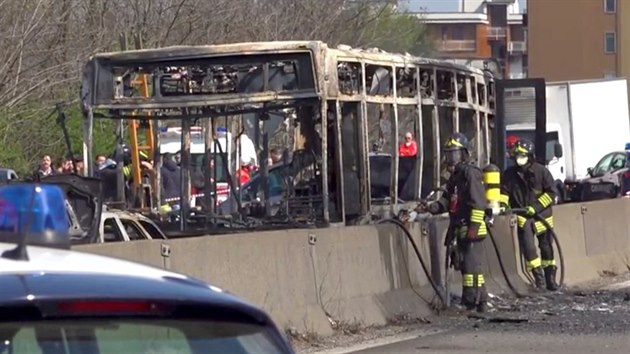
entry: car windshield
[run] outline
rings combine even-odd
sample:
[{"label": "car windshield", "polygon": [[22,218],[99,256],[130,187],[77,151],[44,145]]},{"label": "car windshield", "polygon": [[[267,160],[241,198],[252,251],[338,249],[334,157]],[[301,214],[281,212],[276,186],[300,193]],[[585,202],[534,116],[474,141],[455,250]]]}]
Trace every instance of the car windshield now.
[{"label": "car windshield", "polygon": [[220,353],[224,354],[273,353],[282,353],[283,349],[273,339],[268,328],[256,325],[226,322],[180,320],[108,320],[55,320],[32,322],[22,322],[0,323],[0,354],[71,354],[75,353],[104,354],[136,353],[149,354]]}]

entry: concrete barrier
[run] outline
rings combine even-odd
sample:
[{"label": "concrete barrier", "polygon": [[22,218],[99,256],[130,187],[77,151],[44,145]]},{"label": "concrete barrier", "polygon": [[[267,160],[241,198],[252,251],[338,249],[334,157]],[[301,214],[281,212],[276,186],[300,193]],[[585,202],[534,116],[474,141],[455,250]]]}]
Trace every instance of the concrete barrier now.
[{"label": "concrete barrier", "polygon": [[[333,327],[345,324],[384,324],[401,315],[426,316],[432,312],[429,306],[433,293],[409,242],[397,227],[390,225],[322,229],[274,231],[235,235],[211,236],[163,241],[144,241],[121,244],[89,245],[74,247],[78,250],[113,256],[167,268],[190,275],[224,288],[264,308],[282,326],[324,334],[332,333]],[[413,225],[411,232],[429,262],[429,237],[421,225]],[[167,244],[171,252],[169,257],[161,257],[161,244]]]},{"label": "concrete barrier", "polygon": [[573,285],[588,281],[609,273],[617,274],[627,272],[630,267],[630,199],[618,199],[576,204],[560,205],[555,210],[555,229],[564,253],[566,272],[565,284]]},{"label": "concrete barrier", "polygon": [[[430,313],[430,303],[435,296],[409,242],[398,228],[392,224],[321,229],[273,231],[221,236],[207,236],[194,238],[80,246],[76,249],[140,262],[188,274],[226,289],[265,309],[281,326],[322,335],[330,334],[336,326],[355,323],[367,325],[384,324],[400,315],[425,316]],[[630,257],[630,199],[620,199],[578,204],[560,205],[554,209],[555,228],[560,239],[565,258],[566,284],[573,285],[594,279],[607,272],[618,273],[627,271]],[[429,222],[412,223],[411,232],[423,255],[436,282],[442,284],[444,277],[444,253],[443,242],[448,220],[436,219]],[[492,229],[507,275],[520,293],[529,289],[522,269],[513,219],[499,217]],[[484,242],[486,281],[490,292],[501,293],[509,291],[492,244],[490,238]],[[460,292],[460,278],[457,273],[450,283],[454,293]],[[164,246],[170,249],[170,254],[163,254]]]}]

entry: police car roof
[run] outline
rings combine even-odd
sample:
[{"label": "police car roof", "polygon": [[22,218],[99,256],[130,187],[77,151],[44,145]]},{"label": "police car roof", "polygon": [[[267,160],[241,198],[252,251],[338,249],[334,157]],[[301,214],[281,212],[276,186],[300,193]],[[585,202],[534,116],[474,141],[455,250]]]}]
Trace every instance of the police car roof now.
[{"label": "police car roof", "polygon": [[[0,305],[12,304],[40,299],[49,301],[79,299],[131,299],[176,301],[182,301],[213,306],[219,306],[233,310],[238,314],[254,319],[259,323],[268,325],[272,323],[269,317],[261,310],[228,293],[221,289],[196,279],[177,273],[118,259],[79,252],[32,246],[27,246],[29,261],[22,261],[0,258]],[[14,244],[0,243],[0,253],[15,248]]]}]

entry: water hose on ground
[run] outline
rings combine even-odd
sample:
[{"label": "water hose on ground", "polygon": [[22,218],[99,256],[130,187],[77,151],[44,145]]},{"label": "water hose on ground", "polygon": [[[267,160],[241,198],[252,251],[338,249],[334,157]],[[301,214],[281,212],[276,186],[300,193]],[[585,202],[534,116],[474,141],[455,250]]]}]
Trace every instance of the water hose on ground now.
[{"label": "water hose on ground", "polygon": [[486,222],[488,233],[497,257],[501,271],[508,286],[518,298],[526,297],[526,295],[520,293],[512,282],[505,268],[502,257],[499,251],[499,249],[490,224]]},{"label": "water hose on ground", "polygon": [[[542,223],[550,234],[557,249],[558,256],[560,264],[560,278],[558,284],[559,289],[564,285],[565,273],[565,268],[563,255],[561,246],[558,238],[553,228],[540,214],[536,213],[533,216],[536,220]],[[523,209],[511,209],[512,212],[517,213],[522,213],[526,211]],[[531,281],[529,277],[527,278]]]},{"label": "water hose on ground", "polygon": [[431,286],[440,299],[443,305],[447,305],[446,295],[440,290],[438,286],[433,279],[425,261],[421,254],[419,249],[413,237],[406,227],[403,222],[395,218],[380,219],[376,224],[384,224],[388,223],[390,224],[397,225],[403,232],[407,237],[411,244],[417,257],[426,276]]}]

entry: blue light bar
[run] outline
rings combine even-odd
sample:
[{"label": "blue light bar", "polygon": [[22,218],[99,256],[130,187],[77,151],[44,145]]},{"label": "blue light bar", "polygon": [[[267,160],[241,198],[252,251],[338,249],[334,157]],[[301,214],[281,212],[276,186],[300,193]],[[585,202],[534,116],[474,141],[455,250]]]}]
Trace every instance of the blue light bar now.
[{"label": "blue light bar", "polygon": [[[55,233],[68,234],[69,230],[69,222],[67,216],[65,205],[65,197],[61,188],[55,185],[19,184],[0,187],[0,231],[22,233],[20,232],[35,233],[41,233],[45,231],[51,231]],[[33,193],[35,194],[33,201]],[[25,224],[29,221],[29,225]]]},{"label": "blue light bar", "polygon": [[630,150],[630,143],[626,143],[625,146],[625,150]]}]

